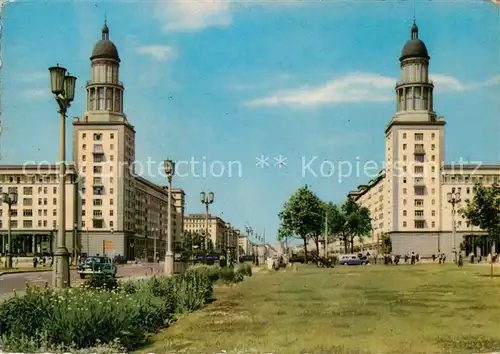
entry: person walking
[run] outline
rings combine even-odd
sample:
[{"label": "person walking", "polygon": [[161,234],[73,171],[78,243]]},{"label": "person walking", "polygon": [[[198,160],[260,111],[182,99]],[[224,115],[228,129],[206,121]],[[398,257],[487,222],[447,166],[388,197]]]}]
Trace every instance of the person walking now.
[{"label": "person walking", "polygon": [[416,256],[415,256],[414,252],[412,252],[411,257],[411,265],[415,265],[416,260]]}]

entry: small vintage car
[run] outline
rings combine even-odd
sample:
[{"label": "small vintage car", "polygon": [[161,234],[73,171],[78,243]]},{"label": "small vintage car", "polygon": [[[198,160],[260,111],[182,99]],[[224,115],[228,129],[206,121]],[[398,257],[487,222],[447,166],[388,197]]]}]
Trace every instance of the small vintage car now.
[{"label": "small vintage car", "polygon": [[84,259],[77,269],[77,272],[83,280],[87,275],[91,275],[100,274],[107,275],[115,277],[117,273],[117,269],[110,258],[106,257],[99,257],[96,256],[92,257],[88,257]]},{"label": "small vintage car", "polygon": [[370,261],[365,257],[357,255],[352,254],[350,255],[343,255],[340,257],[339,264],[342,265],[367,265]]}]

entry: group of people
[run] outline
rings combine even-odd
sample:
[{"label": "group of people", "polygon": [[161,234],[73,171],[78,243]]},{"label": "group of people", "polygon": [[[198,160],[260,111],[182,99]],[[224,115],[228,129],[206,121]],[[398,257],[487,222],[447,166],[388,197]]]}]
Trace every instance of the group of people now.
[{"label": "group of people", "polygon": [[445,253],[440,253],[436,256],[434,253],[432,256],[433,264],[438,258],[439,264],[444,264],[446,260],[446,257]]},{"label": "group of people", "polygon": [[33,267],[36,268],[40,263],[44,268],[49,262],[50,266],[51,267],[52,267],[54,262],[54,257],[50,256],[49,257],[43,256],[34,256],[33,259]]}]

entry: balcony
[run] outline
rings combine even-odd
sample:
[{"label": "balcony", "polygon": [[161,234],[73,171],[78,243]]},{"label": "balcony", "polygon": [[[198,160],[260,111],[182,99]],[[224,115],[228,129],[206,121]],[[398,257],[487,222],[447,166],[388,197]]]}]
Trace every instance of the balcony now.
[{"label": "balcony", "polygon": [[414,181],[414,187],[425,187],[425,183],[423,179],[421,178],[415,178]]},{"label": "balcony", "polygon": [[425,221],[425,217],[423,211],[421,212],[423,213],[416,213],[414,216],[414,220],[417,221]]},{"label": "balcony", "polygon": [[118,81],[114,83],[105,81],[105,82],[89,80],[87,80],[86,83],[89,86],[94,85],[98,86],[115,85],[123,86],[123,82],[119,81]]},{"label": "balcony", "polygon": [[424,155],[426,154],[424,148],[422,147],[416,147],[414,151],[414,155]]}]

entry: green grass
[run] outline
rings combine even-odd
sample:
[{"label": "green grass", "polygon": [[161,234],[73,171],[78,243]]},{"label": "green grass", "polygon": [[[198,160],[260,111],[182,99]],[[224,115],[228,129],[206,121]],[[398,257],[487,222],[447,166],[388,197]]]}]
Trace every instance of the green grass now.
[{"label": "green grass", "polygon": [[219,353],[224,350],[228,353],[399,353],[474,353],[500,351],[500,277],[490,278],[482,267],[469,266],[459,269],[452,265],[420,264],[415,266],[403,265],[396,266],[338,267],[334,269],[321,269],[311,266],[299,266],[298,271],[260,272],[233,287],[216,288],[216,301],[203,309],[181,318],[175,325],[154,336],[152,345],[144,349],[143,353]]}]

